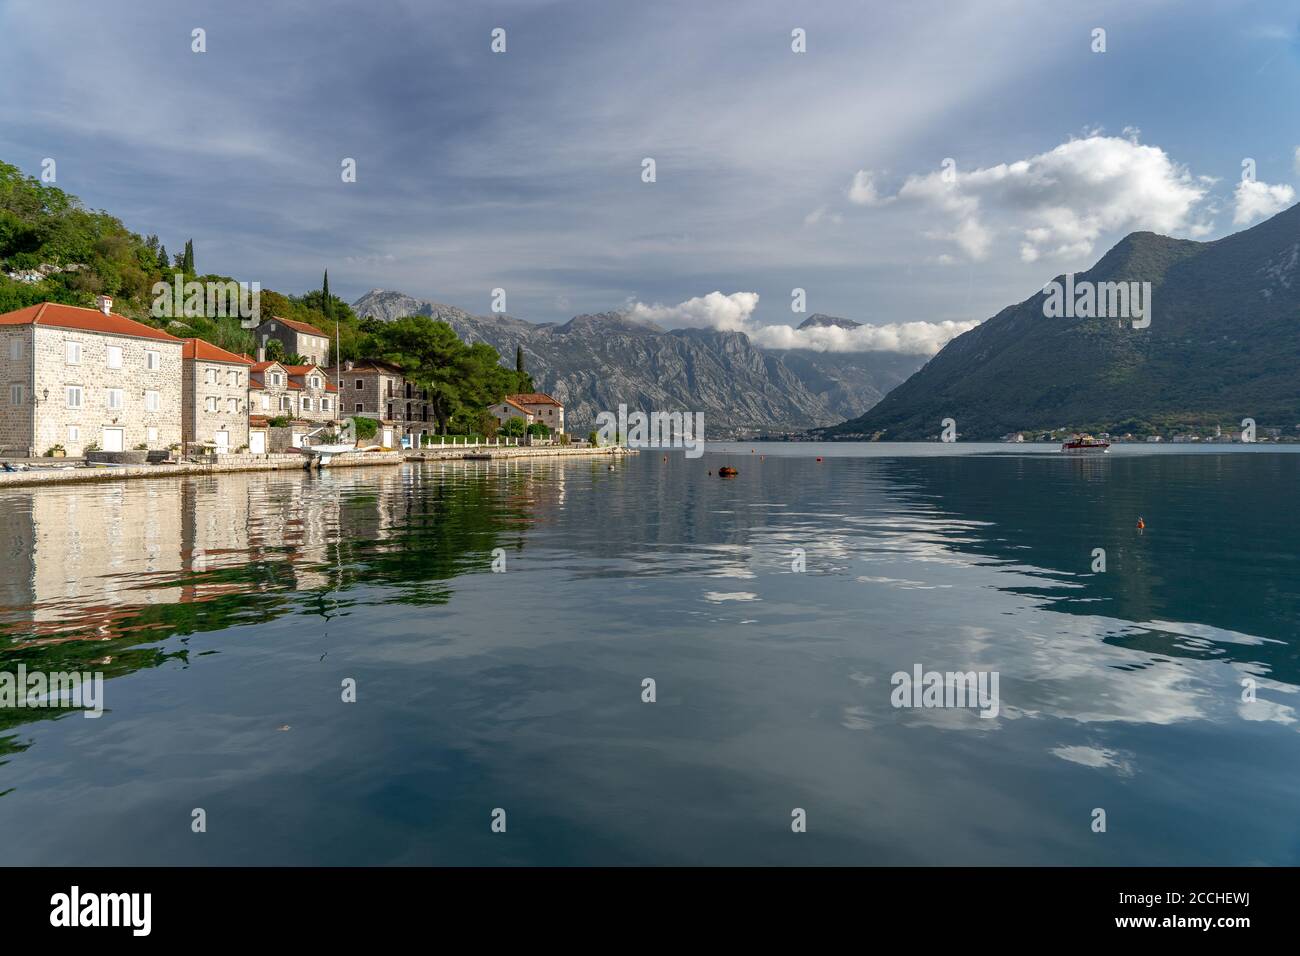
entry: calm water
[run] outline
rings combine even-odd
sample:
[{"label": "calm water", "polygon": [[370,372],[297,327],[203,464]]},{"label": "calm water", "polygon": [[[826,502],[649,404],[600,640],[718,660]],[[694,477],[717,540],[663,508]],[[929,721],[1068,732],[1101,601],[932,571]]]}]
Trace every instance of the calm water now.
[{"label": "calm water", "polygon": [[[103,670],[105,715],[0,709],[0,862],[31,864],[855,863],[1243,864],[1300,862],[1300,636],[1300,455],[1281,450],[1120,447],[1103,459],[1074,459],[1004,446],[717,446],[701,460],[645,452],[608,470],[605,460],[465,464],[0,490],[0,669]],[[983,720],[971,709],[893,709],[890,674],[924,668],[999,672],[1001,715]],[[507,834],[490,833],[491,811],[507,810]],[[741,467],[735,481],[706,475],[724,462]],[[807,810],[808,833],[790,832],[794,807]],[[207,811],[207,834],[190,832],[194,807]],[[1091,832],[1092,808],[1106,809],[1107,833]],[[1107,572],[1091,572],[1093,548],[1106,549]],[[344,679],[356,679],[357,703],[340,701]],[[1242,702],[1242,679],[1255,678],[1258,701]],[[807,572],[792,572],[792,549],[805,549]],[[640,700],[645,677],[656,680],[657,702]]]}]

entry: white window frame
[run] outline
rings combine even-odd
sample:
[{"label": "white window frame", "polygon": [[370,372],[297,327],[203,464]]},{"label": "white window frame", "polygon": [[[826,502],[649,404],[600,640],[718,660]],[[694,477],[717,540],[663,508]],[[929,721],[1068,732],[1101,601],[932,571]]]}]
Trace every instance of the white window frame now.
[{"label": "white window frame", "polygon": [[10,340],[9,347],[9,357],[11,361],[18,361],[23,359],[23,338],[15,337]]},{"label": "white window frame", "polygon": [[326,412],[330,411],[331,409],[330,399],[327,397],[323,397],[321,400],[321,411]]},{"label": "white window frame", "polygon": [[150,412],[156,412],[160,410],[160,392],[153,390],[146,390],[144,393],[144,410]]},{"label": "white window frame", "polygon": [[212,413],[217,412],[217,398],[214,396],[207,396],[205,399],[205,412]]},{"label": "white window frame", "polygon": [[10,404],[16,406],[25,404],[25,385],[22,383],[14,383],[10,385],[9,396]]},{"label": "white window frame", "polygon": [[238,411],[238,400],[232,397],[227,399],[227,414],[236,414]]},{"label": "white window frame", "polygon": [[146,441],[149,443],[153,443],[158,441],[158,427],[151,426],[146,429]]},{"label": "white window frame", "polygon": [[290,411],[292,410],[290,397],[286,395],[280,397],[280,411]]},{"label": "white window frame", "polygon": [[209,385],[213,385],[217,384],[217,371],[211,368],[205,369],[205,384]]},{"label": "white window frame", "polygon": [[80,342],[65,340],[65,364],[70,365],[81,365],[82,346]]},{"label": "white window frame", "polygon": [[84,401],[84,394],[82,386],[76,385],[69,385],[65,387],[65,398],[66,404],[69,409],[82,409]]},{"label": "white window frame", "polygon": [[261,396],[261,409],[264,411],[270,411],[270,396],[264,393]]},{"label": "white window frame", "polygon": [[304,396],[301,400],[301,407],[303,411],[312,411],[312,399]]},{"label": "white window frame", "polygon": [[67,436],[69,442],[75,444],[80,443],[80,430],[79,425],[68,425]]},{"label": "white window frame", "polygon": [[[106,367],[111,370],[117,370],[123,368],[124,354],[124,349],[120,346],[108,345],[106,348]],[[113,361],[116,357],[116,362]]]},{"label": "white window frame", "polygon": [[145,364],[146,370],[153,371],[158,371],[161,367],[161,353],[156,350],[145,350],[145,356],[146,360]]},{"label": "white window frame", "polygon": [[125,393],[123,389],[119,388],[107,388],[105,394],[105,409],[111,411],[120,411],[124,409],[125,403]]}]

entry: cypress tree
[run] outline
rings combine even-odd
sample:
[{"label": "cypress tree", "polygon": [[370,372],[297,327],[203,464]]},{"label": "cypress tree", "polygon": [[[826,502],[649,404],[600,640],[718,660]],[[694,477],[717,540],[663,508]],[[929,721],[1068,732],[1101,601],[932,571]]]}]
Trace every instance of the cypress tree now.
[{"label": "cypress tree", "polygon": [[328,280],[328,270],[326,269],[324,273],[324,277],[322,293],[322,312],[327,317],[332,316],[332,304]]},{"label": "cypress tree", "polygon": [[186,242],[183,261],[183,271],[187,274],[195,274],[195,267],[193,245],[192,239]]}]

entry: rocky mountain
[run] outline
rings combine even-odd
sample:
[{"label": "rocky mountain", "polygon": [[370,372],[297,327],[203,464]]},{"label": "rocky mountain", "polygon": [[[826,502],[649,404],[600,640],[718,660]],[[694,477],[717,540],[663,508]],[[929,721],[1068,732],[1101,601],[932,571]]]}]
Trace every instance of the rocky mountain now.
[{"label": "rocky mountain", "polygon": [[696,329],[664,329],[617,312],[577,316],[564,323],[533,324],[507,315],[473,315],[456,307],[376,289],[352,305],[358,316],[390,321],[405,315],[423,315],[446,321],[464,341],[491,343],[511,365],[517,345],[523,347],[525,363],[537,386],[566,404],[566,418],[574,432],[593,426],[597,413],[626,403],[629,409],[703,411],[708,435],[801,430],[842,420],[876,404],[887,390],[902,381],[922,363],[920,357],[883,353],[820,353],[802,350],[772,351],[757,349],[744,333]]},{"label": "rocky mountain", "polygon": [[1247,230],[1210,242],[1179,240],[1143,231],[1126,236],[1087,272],[1072,277],[1079,296],[1085,282],[1151,283],[1150,326],[1136,329],[1133,321],[1112,317],[1048,317],[1042,291],[947,343],[924,367],[865,414],[820,432],[825,438],[911,440],[937,436],[943,418],[954,418],[961,439],[992,439],[1014,430],[1071,429],[1141,434],[1217,424],[1239,430],[1243,417],[1294,434],[1300,411],[1300,211],[1298,204]]},{"label": "rocky mountain", "polygon": [[845,329],[851,329],[860,327],[862,323],[849,319],[817,313],[807,318],[797,327],[801,330],[823,327],[837,327]]}]

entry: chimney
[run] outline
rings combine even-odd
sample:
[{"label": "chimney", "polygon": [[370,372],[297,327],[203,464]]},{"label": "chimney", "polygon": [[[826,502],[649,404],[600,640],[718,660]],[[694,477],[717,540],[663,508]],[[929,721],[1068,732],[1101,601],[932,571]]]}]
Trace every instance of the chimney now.
[{"label": "chimney", "polygon": [[111,312],[113,301],[111,297],[101,294],[96,297],[97,307],[104,315],[109,315]]},{"label": "chimney", "polygon": [[349,372],[353,370],[354,365],[352,360],[346,360],[344,364],[344,370]]},{"label": "chimney", "polygon": [[266,361],[266,353],[264,347],[259,346],[256,350],[256,360],[258,363],[262,363]]}]

